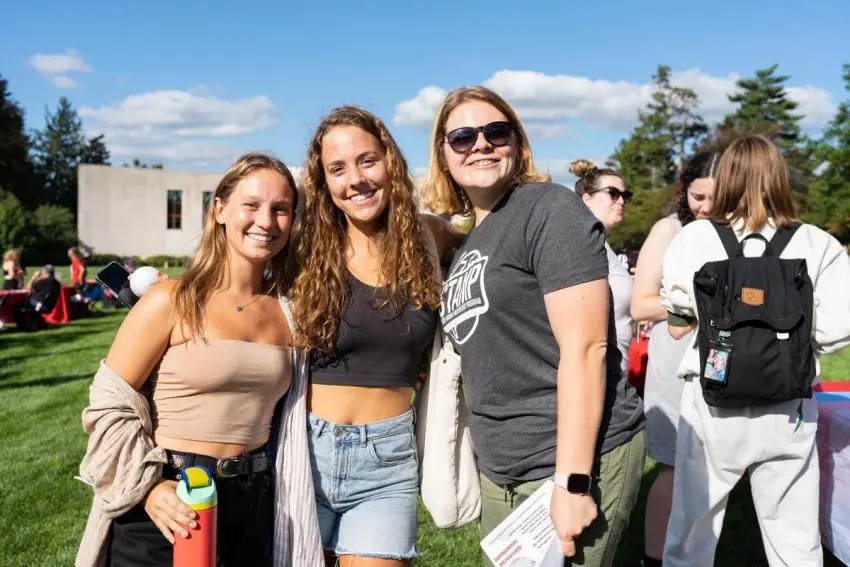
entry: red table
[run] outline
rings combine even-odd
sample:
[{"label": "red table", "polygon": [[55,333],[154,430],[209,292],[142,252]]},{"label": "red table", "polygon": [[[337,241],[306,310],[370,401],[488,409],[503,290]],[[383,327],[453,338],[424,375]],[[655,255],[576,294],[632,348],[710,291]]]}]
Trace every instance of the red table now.
[{"label": "red table", "polygon": [[0,301],[2,301],[2,305],[0,305],[0,323],[4,324],[9,324],[14,323],[14,312],[16,307],[21,304],[26,302],[28,294],[27,290],[0,290]]},{"label": "red table", "polygon": [[[59,297],[52,311],[43,315],[44,320],[49,324],[55,325],[64,324],[71,320],[83,317],[88,310],[86,304],[70,301],[75,292],[73,288],[62,285]],[[14,323],[14,311],[17,306],[27,301],[28,291],[22,290],[4,291],[0,290],[0,298],[4,298],[0,311],[0,323],[7,324]]]}]

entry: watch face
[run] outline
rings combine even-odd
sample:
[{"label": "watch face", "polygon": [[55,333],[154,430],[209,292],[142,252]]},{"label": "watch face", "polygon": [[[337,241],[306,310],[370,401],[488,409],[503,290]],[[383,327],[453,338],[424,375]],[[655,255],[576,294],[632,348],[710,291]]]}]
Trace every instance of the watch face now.
[{"label": "watch face", "polygon": [[590,492],[591,484],[591,478],[589,475],[575,474],[569,474],[567,482],[567,491],[571,493],[582,494],[586,494]]}]

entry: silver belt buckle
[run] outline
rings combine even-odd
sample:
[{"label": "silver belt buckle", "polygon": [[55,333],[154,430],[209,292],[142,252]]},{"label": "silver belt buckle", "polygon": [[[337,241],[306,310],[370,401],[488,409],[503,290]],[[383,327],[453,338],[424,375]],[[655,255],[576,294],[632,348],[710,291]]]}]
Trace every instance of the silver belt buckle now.
[{"label": "silver belt buckle", "polygon": [[235,473],[225,471],[224,466],[229,463],[238,463],[239,459],[238,456],[234,458],[226,458],[217,460],[216,465],[216,476],[223,478],[234,478],[239,476],[239,472]]}]

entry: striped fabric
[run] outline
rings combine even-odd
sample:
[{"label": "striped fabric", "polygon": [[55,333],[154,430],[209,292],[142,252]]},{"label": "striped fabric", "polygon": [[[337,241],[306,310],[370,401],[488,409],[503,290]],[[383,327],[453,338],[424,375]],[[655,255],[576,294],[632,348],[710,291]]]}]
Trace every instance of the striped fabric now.
[{"label": "striped fabric", "polygon": [[[87,450],[80,467],[80,479],[94,488],[93,503],[76,558],[76,567],[97,567],[108,538],[112,519],[121,516],[140,502],[161,477],[162,464],[167,461],[165,450],[153,445],[150,410],[147,398],[102,362],[90,388],[89,406],[83,411],[83,428],[89,437]],[[306,428],[307,357],[299,352],[293,351],[293,375],[290,390],[278,407],[271,443],[275,459],[275,496],[274,567],[324,567],[320,534],[318,526]],[[291,327],[292,321],[288,301],[282,298],[281,303]],[[121,471],[121,477],[116,477],[116,471]]]},{"label": "striped fabric", "polygon": [[[276,501],[274,539],[274,567],[325,567],[317,517],[315,496],[310,462],[307,432],[306,398],[309,373],[308,355],[293,349],[293,374],[290,389],[279,410],[275,459]],[[294,329],[290,306],[287,299],[281,297],[281,303],[291,329]]]}]

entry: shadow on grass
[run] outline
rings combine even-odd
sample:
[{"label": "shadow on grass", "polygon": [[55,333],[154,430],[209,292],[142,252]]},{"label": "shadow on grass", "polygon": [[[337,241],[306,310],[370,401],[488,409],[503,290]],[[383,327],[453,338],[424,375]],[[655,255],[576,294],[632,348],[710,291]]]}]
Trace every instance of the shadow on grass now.
[{"label": "shadow on grass", "polygon": [[[91,347],[80,348],[64,349],[58,349],[49,351],[42,354],[35,355],[29,354],[7,357],[2,358],[3,365],[10,368],[18,365],[37,360],[42,360],[55,357],[62,357],[82,352],[91,352]],[[13,375],[12,373],[4,372],[0,372],[0,381]]]},{"label": "shadow on grass", "polygon": [[89,373],[64,376],[59,376],[39,379],[12,383],[10,384],[0,384],[0,391],[4,390],[19,389],[34,387],[48,387],[86,379],[92,379],[93,375]]}]

